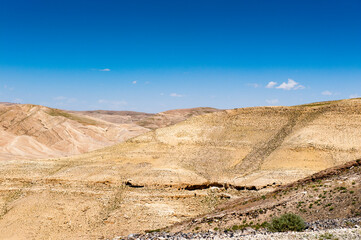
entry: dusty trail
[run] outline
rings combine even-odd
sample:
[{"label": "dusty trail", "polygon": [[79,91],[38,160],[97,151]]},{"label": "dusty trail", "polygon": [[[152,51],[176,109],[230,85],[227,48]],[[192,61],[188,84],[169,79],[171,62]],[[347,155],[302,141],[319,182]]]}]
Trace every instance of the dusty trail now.
[{"label": "dusty trail", "polygon": [[314,110],[309,111],[299,110],[297,108],[289,113],[288,120],[286,124],[273,136],[268,140],[266,142],[262,142],[257,145],[253,147],[252,151],[245,156],[240,163],[235,166],[236,170],[244,175],[246,175],[260,169],[260,167],[267,157],[269,157],[276,149],[280,147],[287,137],[291,135],[295,130],[305,127],[323,114],[330,110],[329,106],[321,107]]}]

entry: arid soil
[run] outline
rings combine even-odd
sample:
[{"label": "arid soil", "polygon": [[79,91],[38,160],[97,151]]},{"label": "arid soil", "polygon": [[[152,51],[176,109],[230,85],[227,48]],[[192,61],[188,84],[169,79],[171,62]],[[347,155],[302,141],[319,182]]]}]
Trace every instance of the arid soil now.
[{"label": "arid soil", "polygon": [[78,114],[95,118],[103,120],[109,122],[117,124],[129,124],[133,123],[135,124],[139,121],[141,121],[155,115],[155,114],[139,112],[129,111],[117,111],[99,110],[95,110],[93,111],[68,111],[69,113]]},{"label": "arid soil", "polygon": [[213,108],[205,107],[198,107],[200,108],[179,109],[171,110],[163,112],[158,113],[143,119],[137,121],[136,123],[141,126],[151,129],[155,129],[167,127],[176,124],[185,120],[191,117],[220,111],[221,110]]},{"label": "arid soil", "polygon": [[113,123],[120,124],[136,124],[145,128],[155,130],[153,129],[161,128],[173,125],[183,121],[191,117],[219,111],[221,111],[218,109],[206,107],[198,107],[200,108],[179,109],[171,110],[154,114],[150,113],[137,112],[131,111],[108,111],[104,110],[86,111],[69,111],[70,113],[79,114],[96,118]]},{"label": "arid soil", "polygon": [[263,107],[228,110],[194,117],[173,126],[161,128],[130,140],[124,143],[96,151],[72,160],[114,161],[123,166],[119,174],[136,185],[166,185],[179,186],[217,184],[228,184],[234,186],[252,188],[260,188],[270,185],[278,185],[292,182],[324,169],[353,160],[361,156],[361,100],[357,99],[347,100],[291,107]]},{"label": "arid soil", "polygon": [[[247,200],[266,195],[280,185],[290,183],[320,171],[361,157],[361,99],[354,99],[289,107],[263,107],[228,110],[196,116],[172,126],[155,130],[116,145],[80,155],[67,158],[57,158],[42,160],[26,159],[14,160],[8,159],[0,161],[1,203],[0,235],[10,239],[89,239],[110,238],[148,230],[162,228],[212,211],[218,206],[228,201]],[[300,188],[293,193],[304,197],[304,190]],[[315,202],[312,208],[320,207],[328,204],[322,202],[319,207]],[[338,185],[332,186],[326,191],[342,186],[343,182]],[[316,194],[312,192],[313,202],[317,201]],[[303,216],[307,218],[308,208]],[[301,205],[301,210],[309,207]],[[351,200],[353,194],[347,193]],[[282,212],[282,206],[277,208]]]},{"label": "arid soil", "polygon": [[184,109],[168,111],[164,113],[154,114],[126,111],[87,111],[83,112],[59,110],[36,105],[4,103],[0,103],[0,159],[40,159],[76,155],[119,143],[142,134],[159,127],[171,125],[184,120],[194,115],[198,115],[217,110],[209,108]]},{"label": "arid soil", "polygon": [[[179,232],[206,231],[210,229],[221,230],[236,230],[248,227],[259,227],[266,221],[270,221],[274,216],[278,216],[284,213],[295,213],[303,217],[307,222],[323,221],[331,219],[342,219],[361,218],[361,160],[356,160],[336,167],[325,170],[290,184],[280,187],[274,191],[270,192],[258,197],[247,199],[239,199],[227,202],[218,206],[217,210],[212,213],[180,223],[166,229],[172,232]],[[350,227],[361,224],[361,222],[357,223],[350,222]]]},{"label": "arid soil", "polygon": [[35,105],[28,105],[4,103],[0,105],[0,160],[30,159],[68,156],[87,152],[117,143],[149,131],[149,130],[134,124],[114,124],[96,119],[68,113],[61,110]]}]

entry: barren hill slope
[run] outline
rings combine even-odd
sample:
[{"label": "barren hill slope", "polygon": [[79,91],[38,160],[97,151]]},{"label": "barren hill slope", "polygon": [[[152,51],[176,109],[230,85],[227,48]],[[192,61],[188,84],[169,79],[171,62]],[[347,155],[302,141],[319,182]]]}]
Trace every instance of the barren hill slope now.
[{"label": "barren hill slope", "polygon": [[8,104],[0,104],[0,159],[11,160],[24,158],[28,159],[33,158],[46,158],[72,155],[86,152],[107,146],[120,142],[148,131],[147,129],[138,126],[134,124],[129,124],[117,125],[95,119],[74,114],[70,114],[60,110],[34,105]]},{"label": "barren hill slope", "polygon": [[191,232],[195,230],[202,231],[212,229],[237,229],[244,228],[250,225],[256,225],[260,226],[263,222],[268,221],[274,216],[278,216],[284,213],[295,213],[301,216],[308,222],[326,222],[332,219],[345,219],[349,227],[356,223],[347,220],[356,217],[361,224],[361,160],[357,160],[321,171],[315,174],[287,185],[281,187],[274,191],[259,197],[244,199],[238,199],[219,206],[217,210],[212,213],[174,225],[168,229],[174,232],[182,231],[187,232]]},{"label": "barren hill slope", "polygon": [[67,111],[70,113],[78,114],[95,118],[117,124],[126,124],[137,123],[137,122],[152,116],[156,114],[131,111],[120,111],[98,110],[94,110],[92,111]]},{"label": "barren hill slope", "polygon": [[121,175],[132,180],[135,184],[144,185],[162,184],[166,185],[189,184],[203,184],[211,182],[225,183],[238,186],[254,186],[259,187],[274,183],[279,184],[288,183],[327,168],[352,160],[361,156],[361,100],[357,99],[345,100],[290,107],[263,107],[228,110],[195,117],[170,127],[155,130],[121,144],[97,151],[79,158],[86,160],[97,161],[100,157],[106,161],[114,161],[127,171],[120,170]]},{"label": "barren hill slope", "polygon": [[[352,99],[290,107],[262,107],[227,110],[194,117],[172,126],[153,131],[119,144],[69,158],[36,160],[0,161],[0,236],[16,239],[92,239],[107,238],[152,229],[162,228],[212,211],[214,207],[228,199],[250,198],[264,194],[280,184],[289,183],[324,169],[350,161],[361,157],[361,99]],[[212,186],[219,187],[214,192]]]},{"label": "barren hill slope", "polygon": [[108,111],[104,110],[84,111],[68,111],[71,113],[79,114],[92,117],[97,118],[110,122],[119,124],[120,123],[133,123],[146,128],[151,129],[155,129],[170,126],[185,120],[191,117],[214,112],[221,111],[218,109],[207,107],[197,107],[199,108],[179,109],[171,110],[154,114],[150,113],[137,112],[131,111]]},{"label": "barren hill slope", "polygon": [[186,119],[194,115],[199,115],[216,109],[207,108],[203,108],[172,110],[167,113],[152,114],[128,111],[106,111],[102,110],[92,111],[68,111],[44,107],[35,105],[4,103],[0,103],[0,136],[2,136],[0,143],[0,159],[19,159],[23,158],[28,159],[67,156],[83,153],[121,142],[133,137],[138,136],[152,129],[177,123]]},{"label": "barren hill slope", "polygon": [[173,125],[183,121],[191,117],[220,111],[221,110],[213,108],[207,107],[197,107],[199,108],[179,109],[171,110],[163,112],[158,113],[143,119],[137,121],[137,124],[146,128],[153,129],[161,128]]}]

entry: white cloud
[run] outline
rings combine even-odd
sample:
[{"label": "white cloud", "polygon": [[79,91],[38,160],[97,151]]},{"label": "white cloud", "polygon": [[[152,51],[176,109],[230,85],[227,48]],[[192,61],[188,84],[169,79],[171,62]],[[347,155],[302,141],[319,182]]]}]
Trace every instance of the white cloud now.
[{"label": "white cloud", "polygon": [[256,83],[250,83],[246,85],[250,86],[254,88],[258,88],[262,86],[261,85]]},{"label": "white cloud", "polygon": [[100,104],[107,104],[115,106],[122,106],[127,105],[127,102],[125,101],[119,101],[109,100],[103,99],[99,99],[98,102]]},{"label": "white cloud", "polygon": [[271,105],[273,105],[279,103],[279,100],[277,99],[270,99],[268,100],[267,98],[266,102]]},{"label": "white cloud", "polygon": [[173,97],[184,97],[184,95],[179,94],[175,93],[171,93],[170,96]]},{"label": "white cloud", "polygon": [[103,68],[105,69],[99,69],[99,71],[108,72],[112,70],[108,68]]},{"label": "white cloud", "polygon": [[302,89],[306,88],[302,85],[301,85],[297,82],[291,79],[288,79],[288,83],[284,82],[280,85],[275,88],[279,89],[288,90],[294,90]]},{"label": "white cloud", "polygon": [[356,94],[352,94],[348,97],[351,98],[361,98],[361,95]]},{"label": "white cloud", "polygon": [[136,81],[132,81],[132,84],[136,84],[138,82]]},{"label": "white cloud", "polygon": [[54,100],[58,100],[61,101],[66,99],[66,97],[62,96],[58,96],[53,98]]},{"label": "white cloud", "polygon": [[4,85],[4,89],[6,89],[10,91],[13,91],[14,89],[14,87],[10,87],[6,85]]},{"label": "white cloud", "polygon": [[270,81],[267,85],[266,88],[274,88],[275,86],[276,84],[277,86],[277,82]]},{"label": "white cloud", "polygon": [[23,99],[17,98],[12,101],[15,103],[23,103]]},{"label": "white cloud", "polygon": [[57,101],[59,105],[60,104],[61,105],[67,103],[73,103],[77,102],[77,99],[75,98],[71,98],[63,96],[56,96],[58,97],[54,97],[53,100]]},{"label": "white cloud", "polygon": [[320,94],[327,96],[332,96],[333,94],[333,93],[327,90],[325,91],[324,91]]}]

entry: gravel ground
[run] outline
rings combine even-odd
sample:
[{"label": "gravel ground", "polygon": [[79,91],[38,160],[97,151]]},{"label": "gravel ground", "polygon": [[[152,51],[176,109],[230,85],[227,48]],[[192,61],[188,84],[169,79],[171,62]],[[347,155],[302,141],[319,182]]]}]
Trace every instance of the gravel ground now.
[{"label": "gravel ground", "polygon": [[[361,228],[337,228],[339,229],[321,230],[316,231],[314,230],[310,230],[303,232],[272,233],[266,232],[259,232],[245,233],[244,231],[228,232],[214,232],[192,233],[184,234],[186,233],[178,233],[174,234],[164,233],[156,233],[141,235],[133,234],[129,235],[126,239],[132,240],[151,239],[160,239],[158,240],[167,239],[181,240],[186,239],[212,239],[216,240],[221,239],[233,239],[256,240],[302,240],[306,239],[313,240],[335,239],[344,240],[361,240]],[[112,240],[119,240],[123,238],[117,237]]]},{"label": "gravel ground", "polygon": [[307,239],[324,240],[328,239],[335,240],[361,240],[361,228],[359,225],[361,221],[361,218],[348,218],[346,219],[335,219],[318,221],[310,223],[307,223],[307,230],[303,232],[272,233],[265,230],[259,230],[257,231],[251,228],[247,228],[243,230],[235,231],[212,231],[192,233],[181,233],[183,232],[176,233],[156,232],[144,234],[131,234],[126,237],[116,237],[112,240],[129,239],[127,240],[164,239],[172,239],[176,240],[191,239],[212,239],[216,240],[221,239],[237,239],[254,240],[252,239],[261,240],[300,240]]}]

